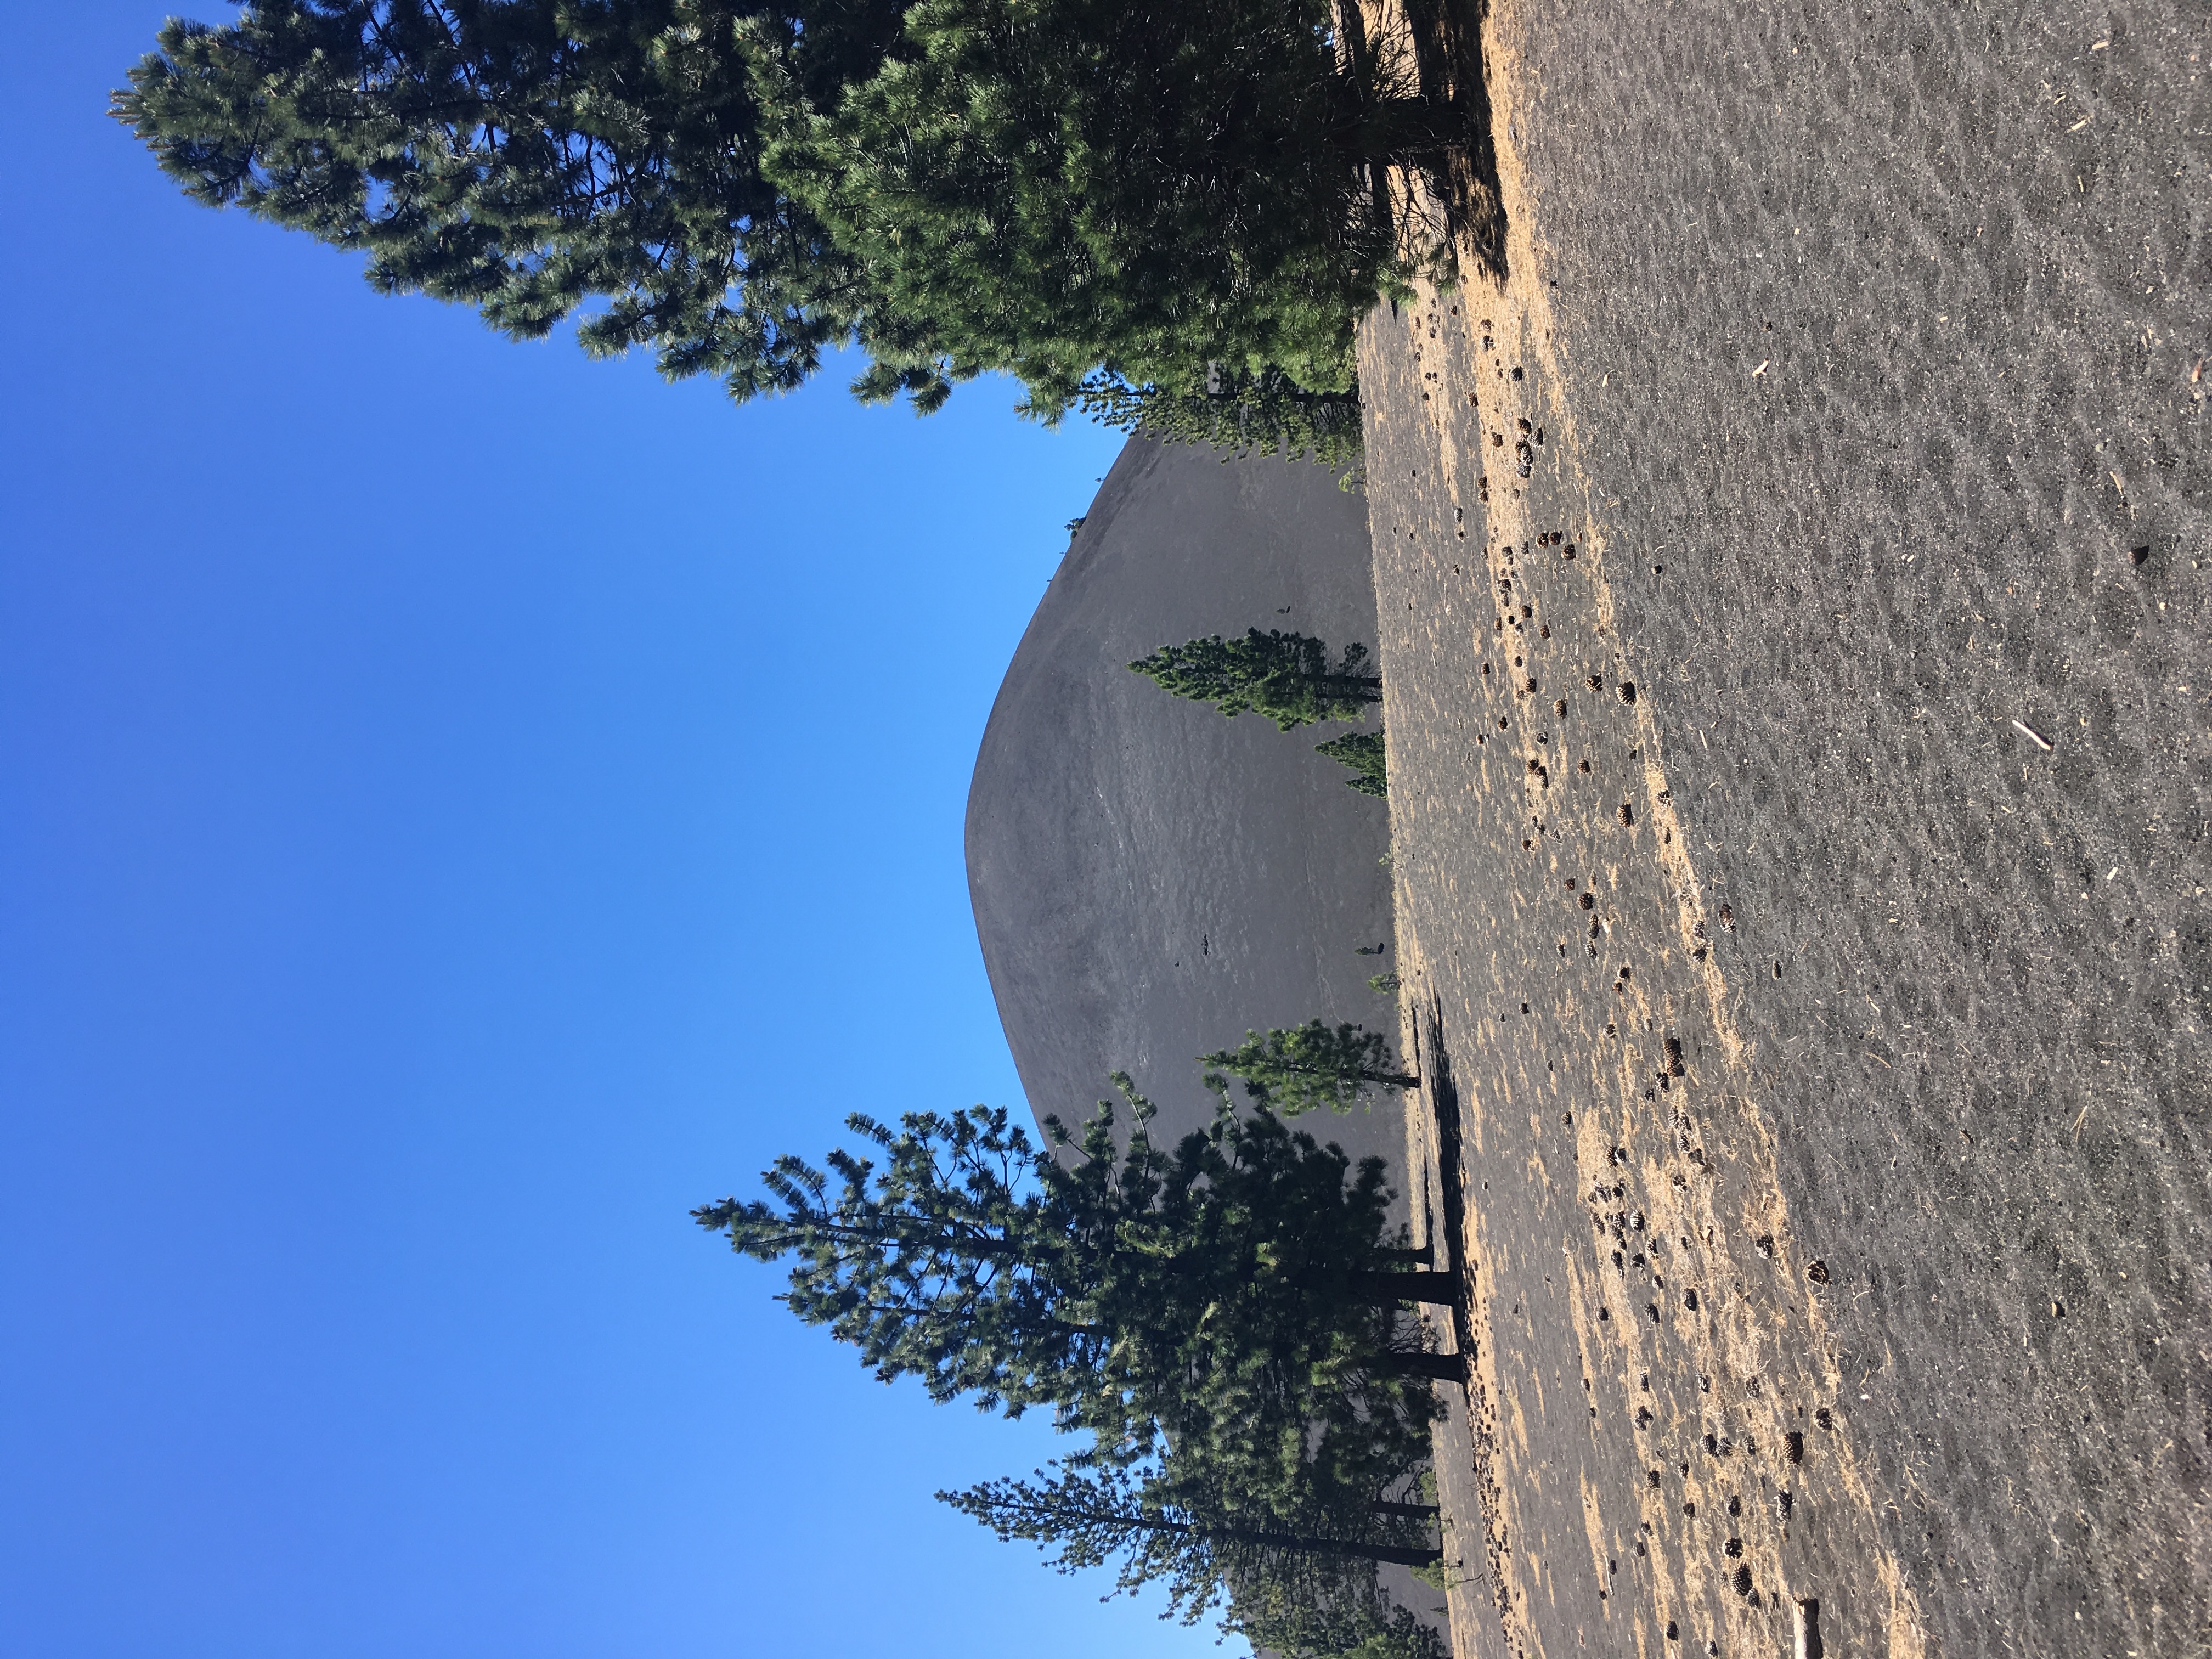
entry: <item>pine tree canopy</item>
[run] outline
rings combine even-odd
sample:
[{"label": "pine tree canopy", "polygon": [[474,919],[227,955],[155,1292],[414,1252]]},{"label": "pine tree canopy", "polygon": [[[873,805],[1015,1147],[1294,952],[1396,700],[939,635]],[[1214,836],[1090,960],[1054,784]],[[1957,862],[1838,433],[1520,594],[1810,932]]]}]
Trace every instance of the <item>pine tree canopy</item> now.
[{"label": "pine tree canopy", "polygon": [[1379,1504],[1358,1492],[1310,1490],[1293,1501],[1255,1502],[1241,1458],[1200,1453],[1179,1444],[1157,1465],[1134,1470],[1058,1466],[1030,1480],[998,1480],[937,1497],[989,1527],[1003,1540],[1024,1540],[1057,1550],[1049,1563],[1063,1573],[1113,1565],[1117,1593],[1157,1585],[1166,1592],[1168,1614],[1191,1625],[1233,1596],[1222,1628],[1291,1659],[1358,1654],[1364,1659],[1443,1659],[1437,1635],[1390,1602],[1376,1580],[1380,1562],[1431,1566],[1439,1560],[1433,1514],[1413,1505]]},{"label": "pine tree canopy", "polygon": [[1118,1078],[1137,1115],[1125,1147],[1117,1149],[1110,1109],[1094,1116],[1079,1143],[1048,1120],[1066,1163],[1049,1156],[1000,1110],[908,1115],[896,1131],[862,1115],[850,1121],[875,1157],[833,1152],[825,1172],[787,1157],[763,1177],[775,1201],[727,1200],[694,1214],[756,1260],[792,1261],[787,1302],[799,1317],[854,1345],[883,1379],[915,1375],[939,1401],[966,1395],[1012,1413],[1046,1405],[1062,1430],[1088,1431],[1099,1460],[1121,1462],[1154,1452],[1161,1437],[1227,1435],[1351,1483],[1377,1484],[1419,1454],[1432,1408],[1400,1301],[1449,1297],[1443,1275],[1401,1271],[1407,1255],[1384,1234],[1387,1192],[1378,1159],[1352,1168],[1341,1151],[1289,1131],[1268,1113],[1220,1114],[1212,1127],[1164,1151],[1144,1132],[1150,1105]]},{"label": "pine tree canopy", "polygon": [[1164,647],[1127,665],[1178,697],[1213,703],[1225,717],[1255,711],[1285,731],[1323,720],[1356,720],[1382,698],[1382,678],[1366,668],[1367,648],[1356,643],[1347,647],[1338,661],[1331,663],[1328,644],[1314,636],[1254,628],[1242,639],[1227,640],[1218,635]]},{"label": "pine tree canopy", "polygon": [[1052,419],[1073,404],[1131,422],[1156,409],[1176,436],[1227,432],[1263,444],[1283,434],[1331,453],[1348,444],[1352,326],[1399,270],[1376,168],[1435,152],[1458,135],[1453,111],[1393,92],[1360,52],[1340,70],[1323,0],[1205,0],[1158,9],[1103,0],[250,0],[224,27],[172,20],[114,106],[187,192],[365,252],[374,286],[470,304],[510,336],[535,338],[580,313],[579,339],[598,355],[649,346],[666,375],[717,374],[738,398],[797,386],[835,346],[858,344],[872,360],[855,391],[937,407],[957,380],[1005,369],[1026,383],[1032,411]]},{"label": "pine tree canopy", "polygon": [[[115,106],[190,196],[210,205],[231,205],[368,256],[368,280],[386,293],[420,292],[477,307],[489,325],[520,339],[542,336],[587,301],[605,301],[578,327],[580,342],[595,355],[652,346],[664,374],[716,374],[738,398],[797,386],[866,319],[860,270],[761,170],[758,113],[735,27],[752,9],[721,0],[255,0],[221,29],[172,19]],[[826,7],[792,69],[830,86],[868,73],[900,34],[896,0]]]},{"label": "pine tree canopy", "polygon": [[1341,1112],[1352,1110],[1370,1085],[1418,1088],[1419,1078],[1398,1068],[1384,1036],[1349,1022],[1332,1026],[1316,1017],[1297,1027],[1249,1032],[1243,1045],[1200,1056],[1201,1064],[1216,1069],[1204,1078],[1208,1086],[1225,1094],[1228,1075],[1242,1079],[1249,1099],[1272,1112],[1288,1116],[1322,1108]]},{"label": "pine tree canopy", "polygon": [[1387,798],[1387,749],[1384,732],[1379,730],[1370,732],[1351,732],[1316,746],[1317,751],[1352,769],[1355,775],[1345,781],[1356,792],[1378,798]]},{"label": "pine tree canopy", "polygon": [[769,99],[781,116],[768,165],[884,287],[893,307],[958,362],[1013,367],[1048,416],[1077,400],[1095,368],[1131,383],[1180,383],[1210,367],[1251,375],[1273,368],[1311,393],[1351,387],[1352,328],[1395,270],[1393,227],[1376,209],[1370,173],[1419,143],[1419,100],[1382,100],[1339,66],[1328,0],[1189,0],[1167,6],[1108,0],[917,0],[906,15],[910,47],[832,106],[795,94]]}]

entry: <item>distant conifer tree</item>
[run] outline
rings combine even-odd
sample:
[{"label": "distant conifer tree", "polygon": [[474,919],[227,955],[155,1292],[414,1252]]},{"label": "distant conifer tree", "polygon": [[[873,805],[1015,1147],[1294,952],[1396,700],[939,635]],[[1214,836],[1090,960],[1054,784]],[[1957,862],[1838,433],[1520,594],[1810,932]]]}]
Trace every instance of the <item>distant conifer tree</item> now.
[{"label": "distant conifer tree", "polygon": [[[1392,1601],[1374,1570],[1347,1564],[1328,1572],[1316,1571],[1287,1555],[1225,1575],[1232,1600],[1223,1627],[1245,1638],[1256,1653],[1273,1654],[1281,1659],[1449,1659],[1451,1649],[1444,1632]],[[1433,1581],[1442,1577],[1443,1564],[1419,1574]]]},{"label": "distant conifer tree", "polygon": [[[1074,399],[1075,406],[1105,424],[1142,432],[1162,441],[1203,443],[1221,452],[1224,459],[1279,451],[1288,459],[1305,458],[1335,468],[1356,462],[1364,450],[1360,400],[1355,385],[1336,392],[1309,392],[1278,368],[1242,371],[1213,364],[1158,380],[1133,384],[1125,375],[1099,372],[1085,379]],[[1356,465],[1342,483],[1349,489],[1358,477]]]},{"label": "distant conifer tree", "polygon": [[1285,731],[1320,720],[1355,720],[1382,697],[1382,678],[1366,668],[1367,649],[1353,643],[1333,663],[1326,642],[1313,636],[1254,628],[1239,640],[1218,635],[1166,647],[1127,665],[1178,697],[1213,703],[1225,717],[1255,711]]},{"label": "distant conifer tree", "polygon": [[1387,765],[1384,732],[1380,732],[1348,733],[1317,746],[1316,751],[1328,756],[1352,769],[1356,775],[1346,781],[1348,787],[1359,793],[1378,798],[1387,797]]},{"label": "distant conifer tree", "polygon": [[1432,1508],[1372,1503],[1351,1494],[1310,1494],[1301,1506],[1255,1501],[1235,1459],[1190,1456],[1180,1445],[1158,1467],[1139,1471],[1058,1466],[1030,1480],[998,1480],[937,1497],[988,1526],[1004,1541],[1026,1540],[1055,1551],[1048,1563],[1062,1572],[1111,1566],[1120,1594],[1152,1587],[1164,1592],[1168,1615],[1190,1625],[1228,1602],[1221,1628],[1291,1659],[1443,1659],[1437,1633],[1392,1604],[1377,1581],[1376,1568],[1385,1563],[1431,1568],[1442,1560]]},{"label": "distant conifer tree", "polygon": [[1200,1064],[1216,1069],[1206,1073],[1206,1085],[1225,1094],[1229,1075],[1242,1079],[1249,1099],[1276,1113],[1289,1116],[1321,1108],[1343,1112],[1358,1105],[1367,1087],[1377,1085],[1409,1089],[1419,1086],[1419,1077],[1399,1069],[1382,1034],[1365,1031],[1357,1022],[1330,1025],[1316,1017],[1298,1026],[1249,1032],[1243,1045],[1200,1056]]}]

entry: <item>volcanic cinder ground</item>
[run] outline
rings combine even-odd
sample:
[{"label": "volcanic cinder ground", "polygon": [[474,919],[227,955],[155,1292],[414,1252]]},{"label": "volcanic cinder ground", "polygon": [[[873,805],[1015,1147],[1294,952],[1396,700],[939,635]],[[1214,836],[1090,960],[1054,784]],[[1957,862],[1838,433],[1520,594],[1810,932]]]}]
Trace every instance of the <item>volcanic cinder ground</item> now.
[{"label": "volcanic cinder ground", "polygon": [[2212,1650],[2210,1066],[2212,854],[2205,836],[2212,679],[2203,359],[2212,349],[2211,15],[2196,6],[1597,4],[1500,0],[1478,25],[1505,223],[1504,267],[1375,316],[1361,346],[1401,946],[1439,1161],[1472,1290],[1473,1438],[1443,1472],[1461,1565],[1452,1612],[1462,1654],[2195,1655]]}]

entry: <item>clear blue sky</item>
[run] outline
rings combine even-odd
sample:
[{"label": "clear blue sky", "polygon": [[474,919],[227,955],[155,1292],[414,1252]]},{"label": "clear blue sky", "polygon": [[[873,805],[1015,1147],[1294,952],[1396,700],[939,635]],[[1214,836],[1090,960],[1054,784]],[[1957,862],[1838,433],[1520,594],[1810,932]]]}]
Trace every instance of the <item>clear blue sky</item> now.
[{"label": "clear blue sky", "polygon": [[775,1153],[823,1150],[846,1112],[1019,1101],[967,910],[959,834],[969,768],[1001,672],[1118,438],[1018,423],[1004,386],[967,388],[935,419],[853,405],[836,374],[797,397],[733,410],[714,388],[491,337],[465,312],[371,295],[349,258],[178,198],[103,106],[165,6],[4,0],[5,380],[0,465],[0,1650],[11,1659],[848,1655],[1019,1659],[1215,1650],[1088,1581],[1060,1579],[928,1496],[1048,1455],[1050,1435],[884,1387],[768,1299],[779,1280],[694,1229],[688,1206],[745,1187]]}]

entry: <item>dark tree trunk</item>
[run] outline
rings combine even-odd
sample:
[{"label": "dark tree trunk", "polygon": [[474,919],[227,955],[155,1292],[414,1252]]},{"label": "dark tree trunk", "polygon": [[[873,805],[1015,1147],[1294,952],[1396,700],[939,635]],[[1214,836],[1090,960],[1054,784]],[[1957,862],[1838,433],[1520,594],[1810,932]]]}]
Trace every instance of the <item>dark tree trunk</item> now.
[{"label": "dark tree trunk", "polygon": [[1414,1567],[1433,1566],[1442,1560],[1441,1549],[1311,1538],[1222,1526],[1187,1523],[1105,1511],[1064,1510],[1040,1504],[1008,1505],[1046,1516],[1056,1522],[1084,1521],[1139,1531],[1164,1532],[1204,1539],[1253,1544],[1297,1553],[1372,1560]]},{"label": "dark tree trunk", "polygon": [[1449,1382],[1464,1382],[1467,1376],[1466,1355],[1459,1353],[1421,1352],[1385,1355],[1377,1367],[1387,1373],[1423,1376]]},{"label": "dark tree trunk", "polygon": [[1437,1505],[1392,1503],[1377,1501],[1370,1506],[1376,1513],[1392,1516],[1415,1519],[1432,1519],[1440,1516],[1440,1509]]},{"label": "dark tree trunk", "polygon": [[1364,1299],[1382,1302],[1413,1302],[1457,1305],[1462,1292],[1458,1275],[1449,1272],[1427,1271],[1399,1273],[1356,1272],[1344,1275],[1346,1287]]},{"label": "dark tree trunk", "polygon": [[1418,1075],[1410,1073],[1371,1072],[1363,1070],[1358,1074],[1363,1080],[1379,1085],[1393,1085],[1409,1090],[1418,1088],[1421,1083]]},{"label": "dark tree trunk", "polygon": [[1302,1553],[1367,1559],[1419,1568],[1436,1565],[1443,1559],[1440,1549],[1347,1543],[1333,1540],[1304,1539],[1291,1535],[1255,1533],[1222,1535],[1237,1537],[1244,1541]]},{"label": "dark tree trunk", "polygon": [[1176,1525],[1170,1523],[1148,1523],[1158,1528],[1307,1553],[1367,1559],[1414,1567],[1433,1566],[1442,1559],[1441,1549],[1405,1547],[1307,1538],[1293,1534]]},{"label": "dark tree trunk", "polygon": [[[1352,1074],[1364,1082],[1412,1089],[1419,1087],[1420,1080],[1418,1075],[1410,1073],[1378,1072],[1359,1069]],[[1280,1069],[1291,1074],[1330,1078],[1342,1077],[1345,1073],[1332,1066],[1283,1063]]]},{"label": "dark tree trunk", "polygon": [[1316,678],[1312,682],[1317,688],[1334,695],[1356,696],[1370,702],[1381,702],[1382,681],[1379,676],[1356,676],[1325,675]]},{"label": "dark tree trunk", "polygon": [[1337,148],[1356,163],[1386,166],[1437,157],[1468,144],[1472,135],[1465,112],[1448,100],[1415,96],[1364,100],[1337,128],[1333,137]]}]

